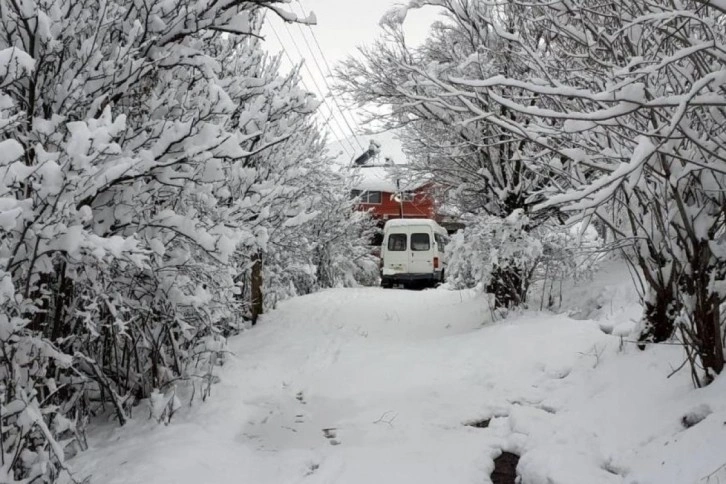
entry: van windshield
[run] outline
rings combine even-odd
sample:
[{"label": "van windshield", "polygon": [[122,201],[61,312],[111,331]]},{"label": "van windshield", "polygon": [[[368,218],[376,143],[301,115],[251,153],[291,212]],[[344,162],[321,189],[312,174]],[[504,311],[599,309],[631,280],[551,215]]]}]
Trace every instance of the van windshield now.
[{"label": "van windshield", "polygon": [[430,239],[429,234],[425,233],[412,233],[411,236],[411,249],[414,251],[426,251],[430,250]]},{"label": "van windshield", "polygon": [[389,251],[406,251],[406,245],[407,239],[406,234],[390,234],[388,240],[388,245],[387,247]]}]

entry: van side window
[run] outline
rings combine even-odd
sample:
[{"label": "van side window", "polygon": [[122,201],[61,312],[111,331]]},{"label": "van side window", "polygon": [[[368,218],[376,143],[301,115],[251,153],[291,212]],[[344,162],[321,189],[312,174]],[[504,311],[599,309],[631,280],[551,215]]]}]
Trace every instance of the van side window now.
[{"label": "van side window", "polygon": [[430,250],[430,239],[429,234],[423,233],[412,233],[411,236],[411,249],[414,251],[426,251]]},{"label": "van side window", "polygon": [[445,246],[448,242],[447,237],[444,236],[439,234],[435,234],[435,240],[439,251],[443,251]]},{"label": "van side window", "polygon": [[407,239],[406,234],[390,234],[388,240],[388,245],[387,247],[389,251],[406,251],[406,245]]}]

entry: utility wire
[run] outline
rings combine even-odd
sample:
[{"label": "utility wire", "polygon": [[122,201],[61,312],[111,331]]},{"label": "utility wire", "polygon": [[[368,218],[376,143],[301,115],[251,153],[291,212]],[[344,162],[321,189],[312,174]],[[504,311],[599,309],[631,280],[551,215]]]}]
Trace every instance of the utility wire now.
[{"label": "utility wire", "polygon": [[[298,54],[303,61],[302,65],[309,75],[311,81],[320,95],[322,101],[328,109],[331,115],[332,120],[335,124],[341,134],[345,135],[345,130],[338,119],[333,108],[329,103],[327,97],[317,82],[310,68],[309,64],[305,62],[305,58],[292,33],[285,23],[286,30]],[[356,149],[347,136],[343,138],[354,154]]]},{"label": "utility wire", "polygon": [[[329,84],[325,73],[318,62],[317,58],[304,33],[302,26],[298,23],[298,28],[304,41],[323,80],[334,103],[337,107],[344,122],[353,136],[355,141],[361,150],[365,150],[358,139],[356,132],[349,123],[344,111],[338,101],[337,97],[333,94],[333,90]],[[323,51],[311,26],[308,23],[308,28],[327,69],[327,74],[332,76],[332,71]],[[297,0],[297,2],[304,18],[307,18],[307,14],[301,1],[302,0]],[[357,124],[354,117],[351,114],[351,118],[359,131],[360,127]]]},{"label": "utility wire", "polygon": [[[319,53],[323,61],[327,71],[327,74],[331,77],[333,77],[332,70],[325,54],[321,47],[314,30],[311,25],[308,24],[307,26],[313,39]],[[297,2],[303,15],[307,17],[307,14],[301,1],[302,0],[297,0]],[[358,131],[361,131],[361,128],[358,124],[355,118],[351,113],[350,118]],[[331,92],[331,96],[333,91],[330,85],[329,85],[325,76],[323,76],[326,86]],[[339,105],[338,106],[342,114],[343,112]],[[337,104],[338,104],[337,99],[333,96]]]},{"label": "utility wire", "polygon": [[[321,104],[320,115],[324,123],[328,128],[340,147],[345,151],[346,155],[350,158],[354,157],[344,143],[340,139],[330,124],[329,121],[333,114],[328,105],[323,103],[330,113],[329,115],[326,115]],[[290,55],[281,38],[272,24],[270,22],[269,25],[277,39],[285,55],[292,66],[297,64]],[[300,80],[304,88],[309,92],[313,92],[301,76]]]},{"label": "utility wire", "polygon": [[[333,108],[329,105],[326,97],[317,82],[307,62],[304,62],[305,58],[292,33],[285,23],[285,27],[290,38],[300,58],[303,60],[303,66],[310,76],[310,79],[321,97],[323,103],[327,105],[330,112],[334,113]],[[345,130],[340,123],[336,116],[333,116],[332,119],[340,131],[340,133],[345,133]],[[356,152],[356,149],[348,138],[344,138],[354,153]]]},{"label": "utility wire", "polygon": [[[323,102],[326,108],[328,108],[330,115],[329,117],[321,112],[321,116],[323,121],[328,128],[338,144],[345,152],[347,157],[352,160],[355,156],[355,149],[353,149],[352,154],[348,147],[342,142],[329,122],[329,118],[334,118],[333,113],[329,106]],[[271,22],[267,23],[272,30],[291,66],[295,66],[297,63],[292,58],[286,48],[284,43]],[[306,83],[304,79],[300,78],[301,82],[306,91],[313,92]]]}]

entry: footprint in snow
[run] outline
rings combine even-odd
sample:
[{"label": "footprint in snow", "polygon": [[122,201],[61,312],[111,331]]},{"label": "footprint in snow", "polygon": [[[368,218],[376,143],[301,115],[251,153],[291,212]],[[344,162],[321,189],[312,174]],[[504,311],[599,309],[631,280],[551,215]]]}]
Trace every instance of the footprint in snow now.
[{"label": "footprint in snow", "polygon": [[340,441],[336,439],[337,435],[337,429],[335,428],[324,428],[322,430],[324,437],[328,439],[330,444],[333,445],[340,445]]}]

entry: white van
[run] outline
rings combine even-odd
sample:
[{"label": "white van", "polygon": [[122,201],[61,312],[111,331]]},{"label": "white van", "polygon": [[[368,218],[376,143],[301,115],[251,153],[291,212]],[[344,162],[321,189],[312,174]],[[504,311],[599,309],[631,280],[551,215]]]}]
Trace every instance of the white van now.
[{"label": "white van", "polygon": [[445,275],[444,247],[448,239],[446,230],[430,219],[391,219],[384,225],[384,234],[381,249],[381,287],[389,288],[396,284],[407,285],[417,283],[432,285],[444,281]]}]

